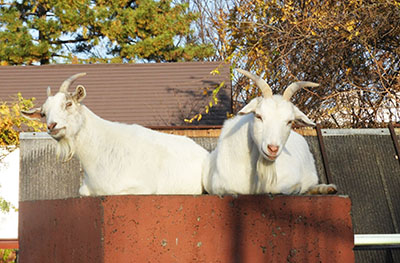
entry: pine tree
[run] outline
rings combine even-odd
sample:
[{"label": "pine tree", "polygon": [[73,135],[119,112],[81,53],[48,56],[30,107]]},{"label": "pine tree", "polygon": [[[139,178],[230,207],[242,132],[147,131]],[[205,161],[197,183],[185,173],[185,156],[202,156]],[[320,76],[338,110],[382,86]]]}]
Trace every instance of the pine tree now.
[{"label": "pine tree", "polygon": [[21,1],[0,1],[0,63],[5,64],[30,64],[35,63],[46,64],[61,61],[114,62],[130,62],[138,60],[162,62],[167,61],[203,60],[214,53],[212,46],[198,44],[191,36],[190,24],[197,18],[196,14],[189,11],[187,4],[173,4],[171,0],[142,0],[134,1],[120,0],[108,1],[100,0],[96,1],[84,0],[25,0]]}]

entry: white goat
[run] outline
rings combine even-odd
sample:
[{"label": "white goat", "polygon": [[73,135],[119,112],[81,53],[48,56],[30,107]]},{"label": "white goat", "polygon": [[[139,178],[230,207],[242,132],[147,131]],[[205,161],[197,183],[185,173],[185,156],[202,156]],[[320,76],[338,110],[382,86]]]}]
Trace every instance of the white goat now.
[{"label": "white goat", "polygon": [[68,89],[72,82],[86,73],[79,73],[64,81],[58,93],[52,96],[49,87],[47,91],[48,98],[41,108],[34,109],[23,113],[26,117],[40,119],[40,117],[46,117],[48,132],[57,142],[58,155],[65,161],[70,160],[75,153],[83,165],[85,173],[83,183],[79,190],[80,195],[150,194],[202,194],[202,166],[208,155],[207,151],[190,139],[186,137],[161,133],[134,124],[130,125],[104,120],[96,115],[85,106],[79,103],[87,96],[84,86],[78,85],[74,93],[68,93]]},{"label": "white goat", "polygon": [[210,171],[203,178],[203,184],[207,192],[220,195],[225,194],[249,194],[270,193],[297,194],[310,193],[314,194],[323,193],[336,193],[336,185],[319,184],[314,160],[305,138],[290,129],[294,120],[311,126],[315,125],[309,118],[290,102],[291,96],[300,88],[309,86],[314,87],[319,85],[311,82],[297,82],[288,86],[283,95],[273,95],[272,90],[264,80],[244,70],[238,69],[238,71],[253,80],[262,91],[264,97],[258,97],[254,99],[240,111],[238,116],[225,121],[216,149],[209,155],[209,161],[205,163],[205,172]]}]

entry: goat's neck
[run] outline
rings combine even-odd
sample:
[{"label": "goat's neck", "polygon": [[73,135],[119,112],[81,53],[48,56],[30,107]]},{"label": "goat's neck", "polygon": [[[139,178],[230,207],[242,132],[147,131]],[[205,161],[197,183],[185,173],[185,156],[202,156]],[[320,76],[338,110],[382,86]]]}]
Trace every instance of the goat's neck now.
[{"label": "goat's neck", "polygon": [[79,131],[76,135],[74,139],[75,152],[82,163],[85,167],[87,164],[87,162],[92,162],[97,159],[102,158],[103,154],[99,153],[99,148],[107,143],[107,138],[106,133],[107,127],[106,122],[108,121],[102,119],[91,111],[86,107],[82,105],[81,112],[84,119],[81,127]]}]

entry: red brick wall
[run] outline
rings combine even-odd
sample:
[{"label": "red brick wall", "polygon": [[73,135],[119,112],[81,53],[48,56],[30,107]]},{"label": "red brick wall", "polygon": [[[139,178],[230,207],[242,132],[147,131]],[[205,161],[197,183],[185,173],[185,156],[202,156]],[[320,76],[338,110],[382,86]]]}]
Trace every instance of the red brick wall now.
[{"label": "red brick wall", "polygon": [[20,249],[19,257],[20,263],[31,262],[108,262],[240,262],[354,262],[353,245],[353,232],[350,213],[351,203],[349,198],[340,196],[241,196],[237,198],[210,196],[117,196],[74,198],[62,200],[34,201],[20,202],[20,223],[19,227]]}]

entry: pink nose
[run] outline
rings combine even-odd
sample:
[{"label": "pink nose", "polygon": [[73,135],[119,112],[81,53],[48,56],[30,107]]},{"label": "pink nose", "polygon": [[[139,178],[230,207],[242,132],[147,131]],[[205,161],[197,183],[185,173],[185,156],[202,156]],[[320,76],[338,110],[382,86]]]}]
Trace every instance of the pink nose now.
[{"label": "pink nose", "polygon": [[269,152],[275,154],[278,152],[279,148],[279,146],[273,145],[268,145],[268,147],[267,147]]},{"label": "pink nose", "polygon": [[48,126],[48,129],[51,130],[53,130],[57,124],[58,123],[52,122],[54,123],[50,123]]}]

